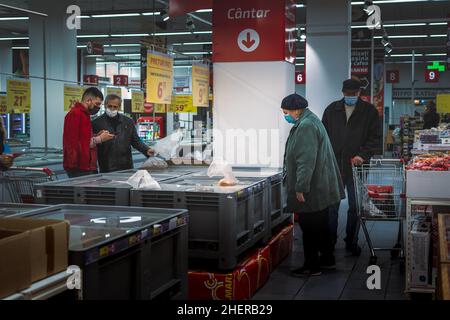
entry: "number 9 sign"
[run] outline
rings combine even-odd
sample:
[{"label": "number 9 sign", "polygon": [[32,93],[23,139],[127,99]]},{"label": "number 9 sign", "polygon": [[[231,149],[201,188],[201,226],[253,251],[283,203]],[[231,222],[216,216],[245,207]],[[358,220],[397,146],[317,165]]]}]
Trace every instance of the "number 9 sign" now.
[{"label": "number 9 sign", "polygon": [[430,70],[426,69],[425,72],[425,82],[432,82],[434,83],[439,81],[439,75],[440,75],[438,70]]}]

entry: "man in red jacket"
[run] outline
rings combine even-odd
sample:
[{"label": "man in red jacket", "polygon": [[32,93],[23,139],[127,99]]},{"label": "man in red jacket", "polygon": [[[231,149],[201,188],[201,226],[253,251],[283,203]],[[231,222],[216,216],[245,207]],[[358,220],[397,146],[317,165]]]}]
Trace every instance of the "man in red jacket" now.
[{"label": "man in red jacket", "polygon": [[93,134],[90,116],[96,114],[99,110],[103,100],[103,95],[101,91],[94,87],[89,87],[83,94],[81,102],[77,102],[66,115],[64,123],[63,144],[63,166],[69,178],[77,177],[92,174],[97,172],[97,144],[113,139],[115,136],[106,131],[102,131],[95,138]]}]

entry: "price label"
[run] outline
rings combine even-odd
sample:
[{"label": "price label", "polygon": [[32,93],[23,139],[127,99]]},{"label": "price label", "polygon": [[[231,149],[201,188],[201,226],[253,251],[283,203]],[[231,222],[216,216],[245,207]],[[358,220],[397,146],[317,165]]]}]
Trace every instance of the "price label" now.
[{"label": "price label", "polygon": [[173,76],[173,58],[169,55],[150,50],[147,52],[147,94],[146,101],[151,103],[164,104],[170,104],[172,98]]},{"label": "price label", "polygon": [[180,113],[184,113],[197,112],[197,108],[193,104],[193,96],[191,95],[176,95],[172,97],[172,103],[169,108],[169,112]]},{"label": "price label", "polygon": [[135,113],[145,113],[144,104],[144,96],[143,92],[137,91],[133,91],[132,94],[132,102],[131,100],[132,112]]},{"label": "price label", "polygon": [[25,80],[7,80],[7,108],[12,111],[16,113],[29,113],[31,108],[31,91],[30,82]]},{"label": "price label", "polygon": [[8,113],[7,96],[5,95],[0,95],[0,114],[4,114]]},{"label": "price label", "polygon": [[193,101],[193,105],[197,107],[209,107],[209,82],[210,76],[209,65],[205,64],[195,64],[195,62],[192,66],[192,85]]}]

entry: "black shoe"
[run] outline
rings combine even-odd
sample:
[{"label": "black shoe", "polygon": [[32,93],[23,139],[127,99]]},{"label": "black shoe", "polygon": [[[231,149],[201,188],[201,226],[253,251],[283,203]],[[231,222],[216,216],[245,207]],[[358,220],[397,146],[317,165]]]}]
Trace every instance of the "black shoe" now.
[{"label": "black shoe", "polygon": [[334,270],[336,269],[336,265],[334,256],[332,256],[329,258],[325,258],[322,256],[321,256],[319,261],[321,270],[322,269],[330,270]]},{"label": "black shoe", "polygon": [[360,246],[356,244],[346,244],[346,250],[351,252],[352,256],[360,256],[362,251]]},{"label": "black shoe", "polygon": [[302,267],[291,271],[291,275],[295,277],[304,277],[315,276],[319,276],[322,274],[320,270],[320,269],[313,268],[315,269],[312,269],[304,266]]}]

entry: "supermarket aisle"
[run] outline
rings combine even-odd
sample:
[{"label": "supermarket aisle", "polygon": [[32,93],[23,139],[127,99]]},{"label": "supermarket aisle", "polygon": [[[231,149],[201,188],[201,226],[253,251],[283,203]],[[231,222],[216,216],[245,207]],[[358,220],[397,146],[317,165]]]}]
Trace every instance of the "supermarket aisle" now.
[{"label": "supermarket aisle", "polygon": [[[339,238],[336,250],[336,261],[337,269],[333,271],[325,271],[320,277],[302,278],[297,278],[290,276],[289,272],[292,268],[302,265],[303,261],[301,237],[301,231],[296,223],[295,230],[293,252],[271,275],[266,285],[257,292],[253,299],[282,300],[299,300],[320,299],[345,300],[349,299],[376,300],[397,300],[406,299],[403,293],[404,287],[404,277],[400,270],[398,260],[391,260],[389,252],[377,252],[378,264],[381,269],[381,290],[368,290],[366,286],[367,275],[366,270],[370,255],[362,233],[360,233],[360,241],[363,251],[360,257],[347,256],[344,243],[347,205],[343,203],[339,216]],[[371,238],[376,247],[392,247],[395,243],[398,224],[381,222],[368,224]]]}]

